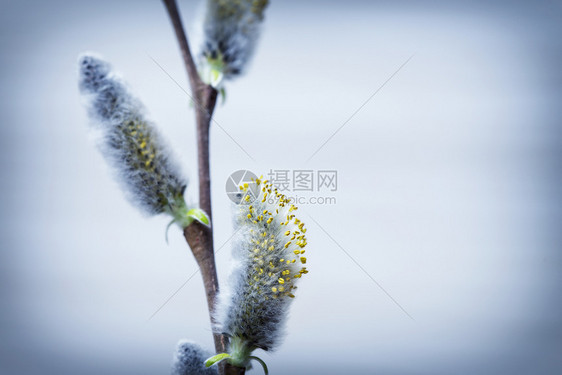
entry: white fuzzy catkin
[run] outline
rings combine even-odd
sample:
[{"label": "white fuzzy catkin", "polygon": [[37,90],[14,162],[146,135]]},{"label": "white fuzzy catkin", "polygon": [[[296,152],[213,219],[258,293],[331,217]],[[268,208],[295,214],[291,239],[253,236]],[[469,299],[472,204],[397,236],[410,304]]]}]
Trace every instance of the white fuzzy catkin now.
[{"label": "white fuzzy catkin", "polygon": [[165,212],[175,215],[186,210],[183,195],[188,181],[180,175],[178,166],[170,157],[169,152],[153,124],[146,120],[142,104],[130,94],[126,86],[111,69],[110,65],[100,58],[87,54],[80,57],[79,62],[80,73],[79,86],[82,94],[87,97],[90,117],[98,125],[103,135],[100,146],[104,157],[115,170],[119,180],[130,201],[147,214],[155,214]]},{"label": "white fuzzy catkin", "polygon": [[243,73],[252,55],[258,40],[265,9],[268,4],[269,0],[207,0],[207,6],[204,24],[204,39],[201,56],[201,71],[209,71],[209,65],[227,80]]},{"label": "white fuzzy catkin", "polygon": [[185,340],[183,340],[178,343],[173,359],[171,375],[218,375],[218,367],[216,366],[206,368],[204,364],[205,360],[211,356],[211,354],[203,349],[198,345],[192,342]]},{"label": "white fuzzy catkin", "polygon": [[[288,313],[288,309],[293,298],[297,281],[308,272],[306,268],[305,247],[307,243],[304,224],[294,215],[297,208],[268,182],[256,179],[260,195],[252,202],[250,195],[235,207],[235,218],[236,234],[233,247],[233,257],[236,262],[229,285],[221,295],[216,317],[218,322],[217,330],[230,336],[231,342],[229,352],[235,365],[246,366],[251,352],[255,349],[272,350],[279,345]],[[242,192],[249,192],[248,183],[241,187]]]}]

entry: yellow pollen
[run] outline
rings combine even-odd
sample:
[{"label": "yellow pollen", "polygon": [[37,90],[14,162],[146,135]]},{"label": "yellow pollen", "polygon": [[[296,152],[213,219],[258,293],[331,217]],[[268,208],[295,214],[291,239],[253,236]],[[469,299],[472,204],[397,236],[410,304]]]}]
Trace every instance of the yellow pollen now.
[{"label": "yellow pollen", "polygon": [[273,292],[277,292],[277,288],[276,287],[272,287],[271,289]]},{"label": "yellow pollen", "polygon": [[280,284],[284,284],[285,282],[286,281],[282,278],[279,278],[278,281]]}]

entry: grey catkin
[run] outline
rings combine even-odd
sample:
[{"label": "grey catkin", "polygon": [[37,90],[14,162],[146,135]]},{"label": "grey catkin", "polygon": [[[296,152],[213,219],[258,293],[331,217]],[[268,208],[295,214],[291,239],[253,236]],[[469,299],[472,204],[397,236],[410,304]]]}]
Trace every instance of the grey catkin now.
[{"label": "grey catkin", "polygon": [[203,349],[198,345],[192,342],[186,340],[182,340],[178,344],[173,358],[171,375],[218,375],[218,370],[216,366],[205,368],[204,361],[212,355]]},{"label": "grey catkin", "polygon": [[115,171],[119,181],[130,201],[144,212],[151,215],[166,212],[175,216],[186,210],[183,194],[188,182],[180,172],[176,163],[172,158],[157,129],[145,116],[143,106],[129,91],[118,75],[113,72],[110,65],[100,58],[90,54],[85,54],[79,58],[79,85],[81,93],[86,97],[90,117],[101,131],[100,148],[105,158]]},{"label": "grey catkin", "polygon": [[201,54],[201,70],[206,71],[214,69],[223,75],[227,80],[242,74],[248,65],[258,41],[264,16],[264,11],[268,4],[269,0],[207,0],[206,14],[204,21],[204,39]]},{"label": "grey catkin", "polygon": [[[235,220],[236,232],[233,248],[233,257],[235,264],[227,287],[221,290],[216,317],[218,332],[227,334],[230,338],[231,363],[240,366],[247,366],[251,352],[256,349],[273,350],[280,344],[288,314],[288,310],[293,299],[297,281],[308,271],[305,265],[307,260],[304,255],[307,242],[305,225],[294,215],[297,208],[285,197],[266,181],[256,179],[260,195],[252,202],[235,206]],[[247,186],[242,186],[242,191],[248,191]]]}]

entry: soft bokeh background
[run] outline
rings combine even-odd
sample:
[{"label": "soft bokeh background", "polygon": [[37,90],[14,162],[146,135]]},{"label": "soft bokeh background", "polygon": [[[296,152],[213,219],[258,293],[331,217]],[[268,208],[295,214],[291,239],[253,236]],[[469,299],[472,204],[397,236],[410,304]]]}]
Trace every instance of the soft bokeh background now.
[{"label": "soft bokeh background", "polygon": [[[306,205],[300,211],[309,228],[309,275],[302,283],[292,309],[286,340],[277,354],[263,354],[273,374],[530,374],[562,372],[560,198],[561,8],[560,1],[272,1],[258,52],[247,76],[229,84],[227,102],[216,110],[216,120],[256,161],[252,161],[218,126],[212,129],[212,168],[216,245],[220,278],[225,281],[229,268],[230,207],[223,185],[230,173],[243,167],[264,175],[271,169],[338,169],[339,182],[336,205]],[[193,118],[186,96],[149,57],[156,59],[184,88],[188,88],[176,41],[162,4],[158,1],[2,1],[0,11],[1,226],[0,285],[0,374],[167,374],[173,350],[179,338],[189,338],[211,348],[211,338],[201,279],[197,274],[157,314],[150,318],[197,268],[177,228],[171,231],[170,246],[164,243],[165,217],[145,219],[125,201],[95,147],[76,85],[76,57],[87,49],[101,53],[122,73],[174,147],[193,180],[196,176]],[[180,1],[180,7],[195,45],[199,2]],[[308,162],[308,158],[413,54],[413,58]],[[410,319],[347,255],[345,251],[415,319]]]}]

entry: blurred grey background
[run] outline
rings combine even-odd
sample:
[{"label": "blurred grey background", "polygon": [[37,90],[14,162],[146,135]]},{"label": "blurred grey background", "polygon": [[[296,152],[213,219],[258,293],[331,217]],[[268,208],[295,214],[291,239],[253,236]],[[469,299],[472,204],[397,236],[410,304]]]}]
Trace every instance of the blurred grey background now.
[{"label": "blurred grey background", "polygon": [[[278,353],[263,354],[272,374],[553,374],[562,371],[562,266],[560,229],[561,9],[560,1],[273,1],[270,6],[260,44],[247,76],[227,85],[227,102],[217,108],[216,119],[227,134],[214,125],[211,142],[215,239],[221,281],[229,272],[230,203],[223,189],[228,174],[243,167],[264,175],[271,169],[337,169],[336,205],[304,205],[300,212],[309,228],[309,277],[303,279],[291,312],[287,338]],[[0,277],[0,374],[167,374],[176,341],[187,337],[211,348],[211,336],[201,280],[197,274],[163,305],[197,268],[179,230],[171,229],[169,247],[164,242],[165,217],[145,218],[124,200],[95,146],[77,88],[77,55],[84,51],[98,51],[120,71],[166,135],[192,179],[196,180],[193,116],[185,94],[149,57],[153,58],[186,89],[187,81],[175,38],[162,4],[158,1],[2,1],[0,8],[1,232]],[[180,7],[194,48],[198,37],[200,2],[180,1]],[[413,58],[333,136],[311,160],[310,156],[413,54]],[[410,319],[370,277],[377,281],[414,320]],[[251,160],[229,137],[233,137],[255,160]],[[188,193],[196,198],[196,183]]]}]

